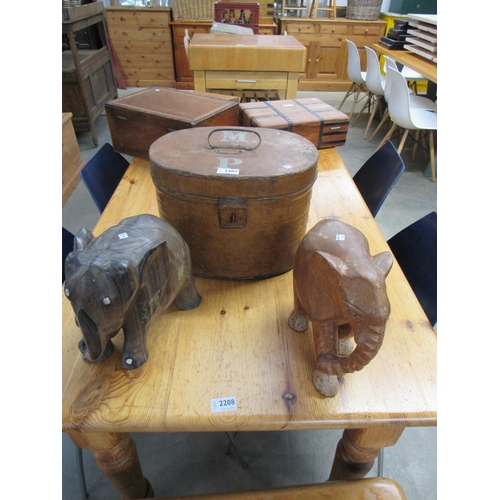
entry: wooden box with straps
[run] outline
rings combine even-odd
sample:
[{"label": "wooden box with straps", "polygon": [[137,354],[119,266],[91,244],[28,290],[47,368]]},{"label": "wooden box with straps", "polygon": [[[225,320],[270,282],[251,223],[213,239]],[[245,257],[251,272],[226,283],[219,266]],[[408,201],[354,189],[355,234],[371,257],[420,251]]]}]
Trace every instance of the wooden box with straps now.
[{"label": "wooden box with straps", "polygon": [[265,101],[245,103],[240,103],[240,122],[242,126],[253,127],[263,127],[286,130],[300,135],[311,141],[318,149],[335,147],[344,145],[346,140],[349,121],[349,117],[345,114],[320,100],[316,98],[303,98],[278,101]]}]

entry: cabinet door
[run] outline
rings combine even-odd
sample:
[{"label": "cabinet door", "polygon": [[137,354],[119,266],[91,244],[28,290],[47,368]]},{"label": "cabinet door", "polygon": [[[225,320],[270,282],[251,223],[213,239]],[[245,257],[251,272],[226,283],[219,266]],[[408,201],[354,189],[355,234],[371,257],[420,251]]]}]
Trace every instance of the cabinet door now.
[{"label": "cabinet door", "polygon": [[193,73],[189,68],[189,64],[184,45],[185,30],[187,30],[191,39],[195,33],[209,33],[211,25],[182,24],[172,25],[174,47],[175,68],[176,80],[176,88],[181,89],[194,89]]},{"label": "cabinet door", "polygon": [[308,56],[308,65],[306,78],[315,80],[319,83],[326,82],[333,82],[337,80],[345,78],[343,65],[342,48],[343,38],[336,39],[331,37],[327,37],[318,41],[310,42]]}]

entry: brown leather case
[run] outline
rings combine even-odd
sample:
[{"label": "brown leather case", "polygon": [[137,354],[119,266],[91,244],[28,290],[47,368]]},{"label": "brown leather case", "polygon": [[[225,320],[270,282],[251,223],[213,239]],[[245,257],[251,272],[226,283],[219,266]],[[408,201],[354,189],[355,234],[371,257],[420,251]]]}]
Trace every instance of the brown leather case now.
[{"label": "brown leather case", "polygon": [[296,134],[274,129],[201,127],[189,130],[183,130],[166,135],[156,141],[150,148],[151,173],[156,189],[160,216],[178,230],[190,247],[194,274],[205,277],[227,279],[243,279],[274,276],[292,269],[295,251],[306,230],[312,187],[316,178],[318,154],[315,144]]},{"label": "brown leather case", "polygon": [[240,103],[240,123],[244,126],[276,128],[296,133],[310,140],[318,149],[335,147],[345,145],[349,120],[348,116],[317,98],[303,98],[278,101],[265,101],[245,103]]},{"label": "brown leather case", "polygon": [[235,126],[239,124],[239,116],[238,99],[231,96],[214,95],[207,93],[201,93],[157,87],[141,91],[107,102],[105,106],[107,118],[114,150],[127,155],[134,156],[147,160],[149,148],[153,142],[162,136],[173,131],[189,128],[214,125]]}]

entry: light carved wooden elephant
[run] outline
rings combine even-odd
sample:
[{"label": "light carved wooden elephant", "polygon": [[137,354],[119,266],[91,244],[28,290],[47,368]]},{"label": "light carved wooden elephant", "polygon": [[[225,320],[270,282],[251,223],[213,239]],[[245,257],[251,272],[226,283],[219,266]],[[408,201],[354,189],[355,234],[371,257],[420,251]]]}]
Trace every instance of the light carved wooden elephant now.
[{"label": "light carved wooden elephant", "polygon": [[296,252],[293,271],[294,295],[294,309],[289,318],[289,326],[297,331],[305,331],[312,322],[316,359],[313,383],[317,391],[326,396],[335,396],[339,390],[338,377],[361,369],[373,359],[381,347],[385,332],[386,323],[390,313],[390,306],[386,291],[385,279],[393,265],[393,255],[388,251],[371,257],[367,238],[354,227],[335,219],[325,219],[316,224],[304,237]]},{"label": "light carved wooden elephant", "polygon": [[148,358],[146,335],[149,323],[159,313],[173,302],[180,310],[195,309],[202,300],[196,289],[193,278],[189,248],[179,233],[165,221],[152,215],[144,214],[125,219],[96,238],[91,232],[84,228],[75,236],[74,251],[69,254],[65,262],[66,281],[64,287],[65,294],[70,301],[83,336],[78,345],[85,361],[100,363],[107,359],[114,349],[111,339],[123,328],[124,342],[122,357],[122,368],[133,369],[142,365]]}]

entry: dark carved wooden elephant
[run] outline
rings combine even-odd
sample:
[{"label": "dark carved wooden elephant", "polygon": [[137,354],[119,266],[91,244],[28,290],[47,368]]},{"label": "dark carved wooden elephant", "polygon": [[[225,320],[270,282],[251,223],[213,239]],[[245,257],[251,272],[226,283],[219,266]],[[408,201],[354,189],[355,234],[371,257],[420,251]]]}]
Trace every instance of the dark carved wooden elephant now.
[{"label": "dark carved wooden elephant", "polygon": [[356,228],[337,220],[325,219],[316,224],[304,237],[296,252],[293,271],[294,293],[294,309],[289,318],[289,326],[297,331],[306,331],[311,320],[312,324],[316,357],[316,365],[313,377],[313,383],[318,392],[326,396],[335,396],[339,389],[337,376],[360,370],[370,362],[380,349],[384,336],[386,323],[390,313],[390,306],[386,291],[385,280],[393,264],[393,255],[388,251],[371,257],[367,238]]},{"label": "dark carved wooden elephant", "polygon": [[113,350],[111,339],[123,328],[124,338],[122,365],[126,370],[140,367],[148,358],[146,335],[150,320],[173,302],[181,311],[196,308],[202,300],[196,289],[193,278],[189,248],[179,233],[166,222],[152,215],[144,214],[125,219],[96,238],[92,233],[84,228],[75,237],[74,251],[69,254],[65,262],[66,283],[63,290],[70,301],[83,336],[79,344],[84,360],[99,363],[109,357]]}]

